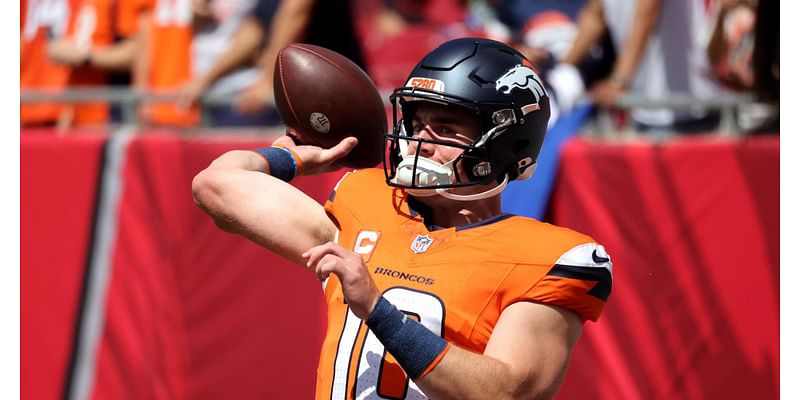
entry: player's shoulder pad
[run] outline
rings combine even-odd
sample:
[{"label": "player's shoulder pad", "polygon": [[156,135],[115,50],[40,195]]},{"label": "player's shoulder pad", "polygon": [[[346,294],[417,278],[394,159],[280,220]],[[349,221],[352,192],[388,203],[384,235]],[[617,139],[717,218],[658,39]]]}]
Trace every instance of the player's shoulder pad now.
[{"label": "player's shoulder pad", "polygon": [[557,276],[588,281],[597,281],[597,285],[588,293],[606,302],[610,294],[612,285],[612,280],[613,266],[610,255],[608,254],[603,246],[597,243],[592,242],[578,245],[570,249],[561,255],[554,264],[548,275]]},{"label": "player's shoulder pad", "polygon": [[329,195],[328,202],[333,203],[337,197],[337,193],[341,192],[343,188],[345,192],[354,192],[351,196],[360,196],[362,191],[372,186],[370,185],[377,183],[383,183],[384,175],[381,169],[375,168],[370,168],[368,169],[359,169],[346,172],[339,180]]},{"label": "player's shoulder pad", "polygon": [[595,268],[604,268],[611,272],[612,270],[612,262],[610,256],[605,249],[603,245],[594,242],[577,245],[566,252],[556,261],[556,264]]},{"label": "player's shoulder pad", "polygon": [[507,230],[504,238],[511,249],[520,249],[520,251],[508,252],[504,254],[513,255],[518,254],[525,258],[526,262],[537,264],[544,264],[551,265],[558,259],[569,253],[573,249],[584,244],[594,242],[594,238],[569,228],[554,225],[523,216],[515,216],[513,226]]}]

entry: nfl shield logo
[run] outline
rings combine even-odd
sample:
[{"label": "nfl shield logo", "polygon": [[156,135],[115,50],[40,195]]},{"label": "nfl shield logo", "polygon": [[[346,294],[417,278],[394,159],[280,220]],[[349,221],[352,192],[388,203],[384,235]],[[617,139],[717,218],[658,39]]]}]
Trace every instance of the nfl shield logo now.
[{"label": "nfl shield logo", "polygon": [[427,235],[417,235],[417,236],[411,245],[411,250],[416,254],[422,253],[426,251],[430,246],[433,240]]}]

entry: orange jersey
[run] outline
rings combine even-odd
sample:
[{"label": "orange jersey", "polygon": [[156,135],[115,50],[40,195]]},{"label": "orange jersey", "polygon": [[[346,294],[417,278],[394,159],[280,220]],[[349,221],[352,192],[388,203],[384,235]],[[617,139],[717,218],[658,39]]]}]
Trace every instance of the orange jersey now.
[{"label": "orange jersey", "polygon": [[[173,93],[189,82],[192,77],[192,71],[191,48],[193,35],[191,2],[184,0],[157,0],[151,14],[150,36],[148,46],[149,64],[146,81],[149,90],[158,93]],[[170,103],[161,103],[151,102],[144,107],[144,116],[149,122],[162,125],[172,125],[188,127],[197,124],[200,119],[199,110],[196,106],[189,110],[183,110]]]},{"label": "orange jersey", "polygon": [[[56,39],[62,37],[84,46],[100,48],[110,45],[114,39],[111,25],[112,0],[79,0],[61,1],[31,3],[32,9],[27,11],[21,38],[21,89],[62,89],[68,86],[103,86],[106,82],[106,74],[99,70],[87,67],[72,68],[52,62],[47,55],[48,29]],[[108,107],[107,103],[99,103],[56,104],[40,103],[21,106],[21,123],[26,124],[51,123],[56,121],[64,111],[73,113],[71,120],[76,124],[96,124],[106,122],[108,118]]]},{"label": "orange jersey", "polygon": [[116,26],[116,34],[122,37],[127,38],[136,35],[140,28],[139,26],[140,18],[144,12],[148,12],[153,8],[155,0],[116,0],[116,5],[117,11],[115,16]]},{"label": "orange jersey", "polygon": [[[572,310],[584,320],[597,321],[611,292],[611,261],[603,248],[586,235],[524,217],[503,214],[479,223],[431,231],[410,205],[404,191],[386,186],[382,169],[367,169],[344,175],[324,207],[339,227],[338,243],[362,255],[384,297],[398,308],[453,344],[482,354],[502,310],[513,303],[525,301],[549,304]],[[317,399],[340,399],[365,398],[375,395],[390,398],[426,398],[383,347],[362,321],[351,312],[345,303],[338,279],[332,274],[324,288],[328,307],[328,326],[318,369]]]},{"label": "orange jersey", "polygon": [[[69,37],[78,43],[85,43],[95,49],[110,46],[113,42],[112,14],[113,0],[83,0],[81,6],[77,11],[76,18],[72,21]],[[107,103],[101,102],[97,103],[82,103],[74,105],[74,124],[98,124],[107,122],[109,115],[109,107]],[[94,68],[86,67],[80,67],[72,70],[69,82],[70,86],[79,87],[104,86],[108,80],[105,72]]]},{"label": "orange jersey", "polygon": [[[21,21],[20,54],[20,89],[55,90],[64,88],[68,83],[70,72],[68,67],[52,62],[47,56],[47,47],[49,36],[58,37],[65,34],[70,25],[72,15],[79,4],[79,0],[53,0],[51,1],[27,1],[21,4],[25,11],[25,19]],[[34,103],[20,105],[20,116],[22,125],[49,123],[56,122],[62,110],[62,105],[54,103]]]}]

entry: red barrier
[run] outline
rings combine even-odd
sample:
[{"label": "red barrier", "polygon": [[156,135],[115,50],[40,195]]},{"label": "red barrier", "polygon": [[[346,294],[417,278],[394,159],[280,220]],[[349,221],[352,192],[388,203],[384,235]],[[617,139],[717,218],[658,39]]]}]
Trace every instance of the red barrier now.
[{"label": "red barrier", "polygon": [[[635,144],[613,145],[579,140],[566,145],[552,204],[553,222],[589,233],[608,248],[614,261],[614,287],[606,312],[598,324],[587,324],[558,398],[637,399],[778,398],[778,304],[779,146],[777,138],[754,139],[742,142],[684,138],[664,145]],[[111,276],[90,395],[96,399],[277,398],[296,399],[313,398],[315,366],[324,325],[322,292],[315,278],[240,237],[223,233],[191,202],[191,178],[225,150],[266,145],[267,140],[226,137],[208,138],[150,134],[139,136],[127,145],[111,257]],[[23,135],[21,139],[21,368],[21,395],[27,399],[53,399],[62,397],[87,255],[103,136],[48,137]],[[293,181],[322,203],[341,173]]]},{"label": "red barrier", "polygon": [[[291,265],[243,238],[222,232],[191,201],[191,181],[193,176],[226,150],[264,147],[268,142],[232,140],[224,141],[182,140],[173,136],[149,136],[130,142],[124,174],[125,187],[119,209],[119,232],[114,253],[113,274],[108,297],[107,322],[101,345],[93,399],[186,398],[312,398],[319,348],[324,332],[324,303],[320,284],[313,275]],[[341,174],[331,174],[320,177],[297,179],[294,184],[321,202],[325,200]]]},{"label": "red barrier", "polygon": [[75,324],[87,262],[101,158],[105,137],[96,135],[68,137],[41,132],[34,134],[25,131],[20,137],[20,328],[20,396],[25,399],[61,399],[71,353]]},{"label": "red barrier", "polygon": [[592,143],[585,140],[571,142],[564,150],[552,206],[554,223],[584,231],[607,246],[614,262],[614,287],[605,314],[597,325],[589,324],[579,344],[559,398],[646,399],[778,399],[779,390],[779,144],[778,137],[732,141],[685,138],[662,145]]}]

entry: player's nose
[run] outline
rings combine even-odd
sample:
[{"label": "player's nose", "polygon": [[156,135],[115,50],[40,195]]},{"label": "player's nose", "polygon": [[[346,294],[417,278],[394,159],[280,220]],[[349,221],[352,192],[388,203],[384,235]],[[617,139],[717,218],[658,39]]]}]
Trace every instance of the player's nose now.
[{"label": "player's nose", "polygon": [[[417,151],[418,147],[420,156],[428,158],[432,157],[435,152],[435,145],[432,143],[423,141],[419,141],[413,140],[409,145],[409,153],[414,155]],[[426,127],[419,132],[416,136],[417,138],[426,139],[431,139],[432,136],[429,131],[430,127],[426,125]]]}]

